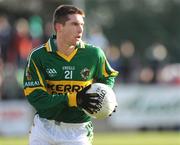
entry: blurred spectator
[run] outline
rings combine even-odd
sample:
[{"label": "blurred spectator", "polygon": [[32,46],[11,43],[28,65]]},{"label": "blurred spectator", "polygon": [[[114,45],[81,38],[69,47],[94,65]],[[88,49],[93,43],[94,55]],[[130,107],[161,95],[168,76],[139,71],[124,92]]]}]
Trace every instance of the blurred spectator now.
[{"label": "blurred spectator", "polygon": [[150,83],[157,83],[158,79],[157,81],[157,76],[158,72],[161,67],[162,64],[165,63],[166,60],[168,56],[167,48],[162,44],[160,43],[155,42],[157,43],[153,43],[146,51],[147,64],[149,67],[149,69],[152,73],[151,77],[152,76],[151,80],[147,81]]},{"label": "blurred spectator", "polygon": [[[9,59],[11,60],[12,59],[11,55],[12,56],[16,55],[15,56],[11,62],[16,61],[17,59],[17,63],[19,67],[23,67],[25,64],[27,58],[29,54],[32,49],[32,40],[30,34],[29,28],[29,24],[27,20],[23,18],[21,18],[17,20],[15,26],[15,33],[13,37],[13,41],[11,46],[11,50],[12,50],[9,55],[10,55]],[[13,52],[16,53],[13,55],[12,51]]]},{"label": "blurred spectator", "polygon": [[43,41],[46,42],[52,34],[53,30],[52,23],[50,22],[46,22],[44,28],[45,26],[44,31]]},{"label": "blurred spectator", "polygon": [[153,69],[150,67],[146,67],[142,68],[142,70],[140,71],[139,78],[139,82],[142,83],[149,84],[154,82],[154,77],[155,79],[154,75],[155,76]]},{"label": "blurred spectator", "polygon": [[91,44],[95,45],[103,49],[105,53],[108,47],[109,47],[109,43],[107,39],[103,33],[101,29],[102,28],[95,26],[97,27],[92,27],[92,29],[90,31],[90,35],[87,39],[87,42]]},{"label": "blurred spectator", "polygon": [[3,61],[6,61],[7,57],[7,53],[9,48],[9,44],[11,40],[11,27],[8,20],[6,16],[2,15],[1,17],[0,15],[0,56],[2,57]]},{"label": "blurred spectator", "polygon": [[15,75],[16,73],[16,68],[13,64],[9,63],[8,63],[6,64],[5,64],[3,76],[2,87],[2,100],[11,99],[23,98],[22,97],[22,91],[19,86]]},{"label": "blurred spectator", "polygon": [[30,17],[29,22],[30,30],[30,34],[32,38],[32,44],[33,48],[37,47],[42,43],[43,31],[43,23],[41,17],[37,15],[34,15]]},{"label": "blurred spectator", "polygon": [[178,63],[174,64],[169,64],[164,67],[160,70],[159,69],[157,80],[158,78],[159,83],[164,83],[169,84],[180,85],[180,64]]},{"label": "blurred spectator", "polygon": [[137,72],[139,72],[140,67],[140,63],[136,56],[135,55],[135,47],[133,43],[129,40],[125,40],[127,41],[122,42],[120,46],[121,57],[120,66],[120,75],[122,82],[126,83],[130,83],[136,81],[137,83],[138,77]]},{"label": "blurred spectator", "polygon": [[115,46],[111,46],[108,50],[109,50],[107,53],[107,58],[109,61],[109,62],[111,65],[115,70],[119,70],[120,60],[120,52],[119,48]]},{"label": "blurred spectator", "polygon": [[0,101],[2,98],[2,89],[3,77],[3,73],[4,67],[3,69],[4,66],[3,61],[0,57]]},{"label": "blurred spectator", "polygon": [[121,62],[120,58],[121,60],[120,55],[121,55],[120,52],[119,48],[115,46],[111,46],[110,48],[109,46],[107,53],[106,51],[107,57],[107,58],[109,62],[113,69],[114,69],[120,72],[121,71],[120,68],[120,64]]}]

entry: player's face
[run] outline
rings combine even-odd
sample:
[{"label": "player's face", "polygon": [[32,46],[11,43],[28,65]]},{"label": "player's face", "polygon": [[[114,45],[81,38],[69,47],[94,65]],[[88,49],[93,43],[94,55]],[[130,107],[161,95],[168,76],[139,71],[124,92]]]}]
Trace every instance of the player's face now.
[{"label": "player's face", "polygon": [[70,20],[66,21],[65,25],[63,25],[61,30],[63,39],[64,39],[67,44],[72,45],[76,45],[78,41],[80,41],[82,37],[83,32],[83,28],[84,24],[83,16],[79,14],[74,14],[67,16],[70,18],[68,19]]}]

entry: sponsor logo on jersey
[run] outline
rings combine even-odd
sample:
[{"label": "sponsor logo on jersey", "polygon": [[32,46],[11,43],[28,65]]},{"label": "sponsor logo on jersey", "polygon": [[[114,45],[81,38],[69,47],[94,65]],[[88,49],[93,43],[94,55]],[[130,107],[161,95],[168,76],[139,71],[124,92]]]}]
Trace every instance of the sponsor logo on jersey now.
[{"label": "sponsor logo on jersey", "polygon": [[53,85],[48,85],[48,90],[50,90],[51,94],[57,94],[57,92],[61,94],[63,94],[69,92],[78,92],[85,86],[77,85],[72,85],[68,84],[64,85],[60,84],[59,85],[51,84]]},{"label": "sponsor logo on jersey", "polygon": [[80,75],[81,73],[81,77],[84,79],[82,80],[87,80],[89,76],[90,72],[91,71],[87,68],[83,68],[85,69],[81,70]]},{"label": "sponsor logo on jersey", "polygon": [[57,75],[57,71],[53,68],[47,68],[46,71],[50,78],[51,77],[55,77]]},{"label": "sponsor logo on jersey", "polygon": [[29,81],[24,83],[26,84],[23,86],[28,87],[40,86],[40,82],[38,81]]},{"label": "sponsor logo on jersey", "polygon": [[92,80],[88,80],[90,81],[47,81],[47,89],[50,94],[62,94],[70,92],[78,92],[86,86],[92,83]]},{"label": "sponsor logo on jersey", "polygon": [[62,66],[62,70],[75,70],[75,66]]}]

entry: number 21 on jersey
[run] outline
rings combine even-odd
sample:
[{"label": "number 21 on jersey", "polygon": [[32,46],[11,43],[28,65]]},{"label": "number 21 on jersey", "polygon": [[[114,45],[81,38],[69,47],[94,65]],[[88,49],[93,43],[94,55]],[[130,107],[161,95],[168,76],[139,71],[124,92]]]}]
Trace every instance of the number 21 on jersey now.
[{"label": "number 21 on jersey", "polygon": [[64,71],[65,75],[65,79],[72,79],[73,71],[71,70],[66,70]]}]

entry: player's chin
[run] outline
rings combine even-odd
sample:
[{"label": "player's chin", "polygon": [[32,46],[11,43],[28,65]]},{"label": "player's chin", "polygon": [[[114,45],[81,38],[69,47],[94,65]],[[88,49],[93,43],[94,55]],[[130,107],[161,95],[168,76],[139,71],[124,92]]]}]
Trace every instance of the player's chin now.
[{"label": "player's chin", "polygon": [[77,45],[81,40],[81,38],[77,37],[73,37],[71,40],[71,45]]},{"label": "player's chin", "polygon": [[77,42],[81,41],[81,37],[77,37],[75,38],[76,42]]},{"label": "player's chin", "polygon": [[80,44],[78,43],[82,40],[80,39],[75,39],[75,44]]}]

